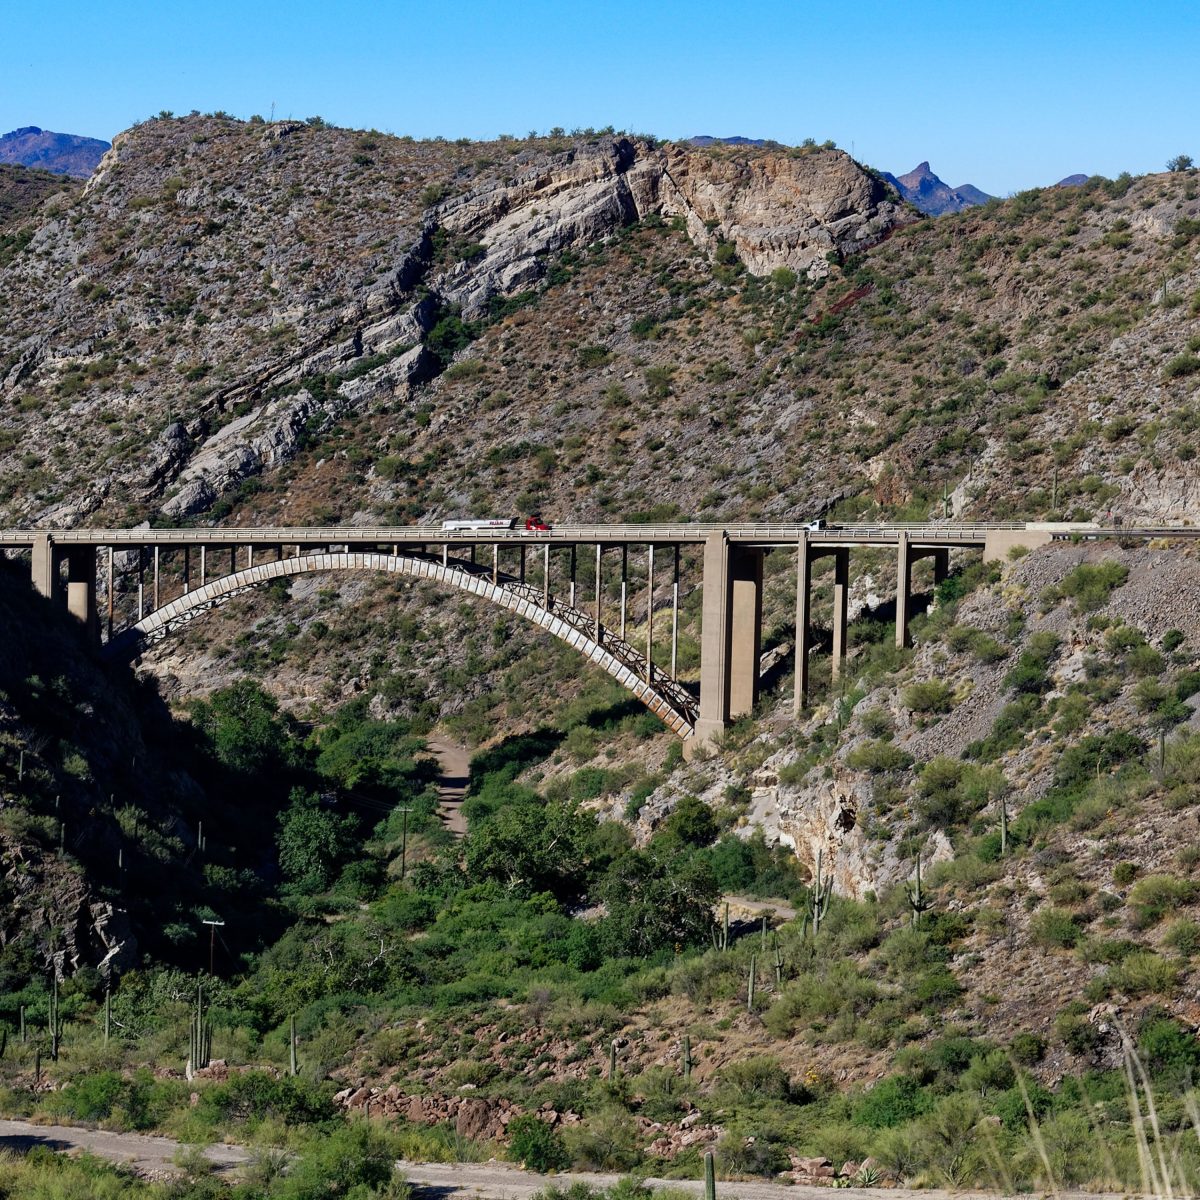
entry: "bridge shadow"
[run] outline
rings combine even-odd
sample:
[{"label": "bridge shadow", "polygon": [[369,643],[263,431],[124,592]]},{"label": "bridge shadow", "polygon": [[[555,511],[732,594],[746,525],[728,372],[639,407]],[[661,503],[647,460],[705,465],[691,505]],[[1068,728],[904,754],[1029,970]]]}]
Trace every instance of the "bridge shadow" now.
[{"label": "bridge shadow", "polygon": [[548,727],[543,727],[531,732],[506,737],[494,746],[480,752],[471,759],[467,784],[468,794],[476,794],[484,780],[497,777],[507,781],[513,780],[527,768],[550,757],[566,738],[564,731]]},{"label": "bridge shadow", "polygon": [[27,1133],[0,1135],[0,1154],[7,1152],[18,1154],[26,1154],[35,1149],[42,1149],[58,1153],[70,1151],[73,1147],[71,1143],[62,1139],[42,1134]]}]

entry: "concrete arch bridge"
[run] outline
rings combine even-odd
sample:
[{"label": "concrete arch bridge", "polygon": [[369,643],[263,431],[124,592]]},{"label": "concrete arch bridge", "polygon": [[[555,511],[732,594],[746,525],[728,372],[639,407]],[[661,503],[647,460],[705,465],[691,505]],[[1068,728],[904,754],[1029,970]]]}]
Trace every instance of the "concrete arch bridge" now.
[{"label": "concrete arch bridge", "polygon": [[[0,550],[28,556],[34,588],[75,615],[113,656],[135,657],[141,648],[253,587],[314,572],[375,572],[422,579],[474,595],[531,622],[575,648],[583,658],[609,673],[682,739],[688,753],[718,737],[730,722],[752,711],[758,697],[762,634],[763,559],[771,551],[795,556],[797,658],[793,707],[798,715],[809,699],[813,562],[820,557],[833,556],[832,667],[836,678],[845,659],[850,555],[858,547],[892,547],[897,555],[896,641],[906,645],[912,602],[912,563],[922,557],[933,558],[935,579],[945,577],[951,550],[981,550],[986,558],[1002,558],[1012,546],[1034,547],[1060,537],[1196,536],[1197,530],[1105,530],[1092,526],[946,524],[811,527],[806,525],[600,525],[559,527],[552,530],[400,528],[0,529]],[[700,548],[702,603],[700,687],[679,680],[681,549]],[[656,621],[670,628],[669,653],[655,646]],[[589,561],[586,597],[578,576],[581,555]],[[626,638],[632,617],[640,629],[637,646]],[[606,572],[618,598],[605,597]]]}]

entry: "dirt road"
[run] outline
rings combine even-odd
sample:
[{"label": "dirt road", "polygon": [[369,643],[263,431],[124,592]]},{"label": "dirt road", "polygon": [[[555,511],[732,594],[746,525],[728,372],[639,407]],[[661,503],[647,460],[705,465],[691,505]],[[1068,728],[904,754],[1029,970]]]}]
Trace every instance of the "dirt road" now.
[{"label": "dirt road", "polygon": [[[620,1175],[575,1173],[547,1177],[526,1172],[513,1165],[494,1161],[483,1163],[427,1164],[401,1161],[398,1165],[418,1194],[418,1200],[526,1200],[550,1184],[563,1188],[580,1181],[598,1189],[615,1185]],[[171,1167],[181,1144],[167,1138],[139,1134],[113,1133],[72,1127],[37,1125],[19,1120],[0,1120],[0,1151],[24,1152],[37,1145],[60,1151],[85,1150],[112,1161],[127,1163],[144,1172],[160,1172]],[[831,1188],[790,1186],[767,1182],[722,1182],[717,1183],[720,1200],[830,1200]],[[836,1191],[843,1200],[928,1200],[1010,1200],[999,1193],[960,1191],[891,1189],[887,1191],[849,1188]],[[219,1144],[206,1147],[204,1153],[220,1171],[233,1171],[252,1156],[245,1147]],[[699,1197],[704,1193],[702,1181],[645,1179],[650,1187],[670,1187]],[[1119,1200],[1115,1197],[1060,1192],[1058,1200]]]},{"label": "dirt road", "polygon": [[465,819],[461,811],[461,806],[466,794],[469,777],[469,752],[463,747],[443,738],[436,737],[426,740],[426,750],[439,762],[440,776],[438,783],[439,799],[439,815],[445,827],[457,837],[463,837],[467,830]]}]

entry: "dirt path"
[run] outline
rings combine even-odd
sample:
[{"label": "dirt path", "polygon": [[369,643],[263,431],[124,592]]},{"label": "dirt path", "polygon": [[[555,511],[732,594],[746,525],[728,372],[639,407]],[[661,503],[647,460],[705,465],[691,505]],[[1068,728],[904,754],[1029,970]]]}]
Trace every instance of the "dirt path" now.
[{"label": "dirt path", "polygon": [[783,899],[772,899],[760,900],[731,894],[723,897],[723,901],[729,904],[731,918],[736,919],[774,914],[782,920],[787,921],[796,918],[797,910]]},{"label": "dirt path", "polygon": [[[171,1139],[150,1135],[117,1133],[74,1127],[35,1124],[25,1121],[0,1119],[0,1151],[24,1153],[37,1146],[59,1151],[88,1151],[100,1157],[131,1166],[140,1173],[158,1172],[171,1167],[181,1144]],[[246,1148],[227,1144],[214,1144],[204,1148],[205,1157],[220,1171],[230,1170],[249,1161],[251,1154]]]},{"label": "dirt path", "polygon": [[457,837],[463,837],[467,831],[466,822],[460,808],[465,797],[469,778],[469,767],[470,755],[466,748],[441,737],[433,737],[426,742],[426,749],[438,762],[441,773],[438,784],[439,798],[439,816],[446,828]]},{"label": "dirt path", "polygon": [[[548,1177],[526,1172],[513,1165],[494,1161],[483,1163],[430,1164],[401,1161],[398,1165],[422,1200],[527,1200],[550,1183],[563,1189],[578,1181],[599,1189],[611,1187],[621,1176],[595,1173],[573,1173]],[[170,1169],[181,1143],[163,1137],[34,1124],[16,1120],[0,1120],[0,1151],[24,1152],[37,1145],[60,1151],[87,1150],[108,1160],[126,1163],[145,1173]],[[719,1200],[830,1200],[831,1188],[791,1186],[761,1181],[722,1182],[718,1183]],[[962,1191],[890,1189],[886,1191],[849,1188],[837,1190],[843,1200],[879,1200],[882,1194],[893,1200],[1007,1200],[999,1193]],[[232,1170],[252,1157],[246,1147],[218,1144],[206,1147],[204,1153],[219,1170]],[[702,1197],[703,1181],[646,1179],[650,1187],[668,1187]],[[1061,1193],[1058,1200],[1114,1200],[1118,1198],[1077,1193]]]}]

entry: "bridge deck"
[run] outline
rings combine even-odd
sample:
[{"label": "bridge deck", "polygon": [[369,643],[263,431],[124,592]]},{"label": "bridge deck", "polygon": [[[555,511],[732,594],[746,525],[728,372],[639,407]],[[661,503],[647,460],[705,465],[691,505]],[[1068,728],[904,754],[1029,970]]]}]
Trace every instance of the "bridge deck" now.
[{"label": "bridge deck", "polygon": [[682,523],[658,524],[564,525],[538,532],[521,529],[444,530],[439,527],[216,527],[119,529],[99,528],[0,530],[0,548],[30,549],[38,536],[49,534],[58,545],[129,546],[211,546],[283,545],[313,548],[334,545],[484,545],[499,544],[554,545],[601,544],[673,545],[702,544],[711,533],[723,532],[732,544],[761,547],[795,545],[805,534],[811,544],[833,548],[897,544],[903,533],[913,547],[983,547],[989,533],[1020,530],[1041,531],[1057,539],[1200,537],[1200,528],[1192,526],[1106,527],[1088,524],[956,523],[917,523],[845,524],[814,531],[804,524],[724,524]]}]

